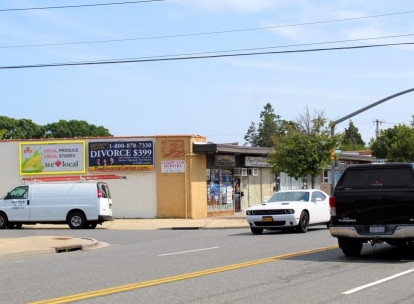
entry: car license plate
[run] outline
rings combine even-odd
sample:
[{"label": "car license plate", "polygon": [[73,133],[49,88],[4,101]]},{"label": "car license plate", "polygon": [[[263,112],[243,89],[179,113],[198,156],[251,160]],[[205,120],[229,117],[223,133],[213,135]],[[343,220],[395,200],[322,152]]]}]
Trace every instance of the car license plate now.
[{"label": "car license plate", "polygon": [[370,226],[370,233],[384,233],[385,231],[385,227],[383,226]]},{"label": "car license plate", "polygon": [[272,222],[273,220],[274,219],[270,216],[263,216],[262,221],[265,222]]}]

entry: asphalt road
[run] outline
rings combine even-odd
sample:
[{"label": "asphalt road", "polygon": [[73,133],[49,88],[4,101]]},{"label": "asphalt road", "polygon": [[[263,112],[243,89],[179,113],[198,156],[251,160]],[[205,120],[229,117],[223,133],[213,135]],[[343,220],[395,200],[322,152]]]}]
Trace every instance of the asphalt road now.
[{"label": "asphalt road", "polygon": [[360,258],[347,258],[336,247],[336,239],[331,237],[328,229],[322,227],[312,228],[307,234],[273,232],[260,235],[252,235],[249,229],[193,230],[81,230],[2,230],[2,237],[12,237],[38,235],[56,235],[95,238],[110,245],[104,248],[93,250],[5,259],[0,260],[1,275],[0,280],[0,303],[26,303],[50,300],[42,303],[69,303],[75,301],[88,303],[284,303],[414,303],[414,291],[412,283],[414,276],[414,249],[404,250],[383,244],[373,246],[365,245]]}]

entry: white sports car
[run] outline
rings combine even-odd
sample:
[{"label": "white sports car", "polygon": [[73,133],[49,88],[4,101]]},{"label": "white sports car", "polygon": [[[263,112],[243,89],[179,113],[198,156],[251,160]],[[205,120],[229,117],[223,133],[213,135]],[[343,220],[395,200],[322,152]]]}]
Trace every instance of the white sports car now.
[{"label": "white sports car", "polygon": [[309,226],[320,225],[325,225],[329,227],[330,216],[329,195],[321,190],[311,189],[305,190],[289,190],[276,192],[267,200],[260,205],[250,207],[246,211],[246,218],[253,234],[261,234],[264,229],[279,230],[292,230],[296,228],[297,231],[303,233],[307,232]]}]

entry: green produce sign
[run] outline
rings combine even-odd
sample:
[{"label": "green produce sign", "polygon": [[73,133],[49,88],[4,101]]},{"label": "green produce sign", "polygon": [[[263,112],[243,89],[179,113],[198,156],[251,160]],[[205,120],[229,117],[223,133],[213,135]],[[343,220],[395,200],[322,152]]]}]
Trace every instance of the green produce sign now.
[{"label": "green produce sign", "polygon": [[25,142],[19,143],[20,174],[23,175],[56,174],[66,174],[64,173],[78,174],[85,173],[86,169],[85,162],[85,141],[60,141],[58,142]]}]

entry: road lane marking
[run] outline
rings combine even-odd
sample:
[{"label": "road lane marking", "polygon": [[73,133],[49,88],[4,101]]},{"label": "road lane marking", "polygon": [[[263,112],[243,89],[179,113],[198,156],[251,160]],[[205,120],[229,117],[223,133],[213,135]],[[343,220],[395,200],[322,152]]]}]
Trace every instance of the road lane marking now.
[{"label": "road lane marking", "polygon": [[220,247],[209,247],[211,248],[207,248],[192,250],[184,251],[172,253],[157,255],[158,256],[166,256],[179,254],[186,253],[201,251],[214,249],[218,249]]},{"label": "road lane marking", "polygon": [[117,293],[125,292],[137,289],[184,280],[217,273],[227,271],[243,268],[286,259],[332,250],[339,247],[335,245],[311,250],[287,254],[251,261],[214,268],[168,277],[158,279],[135,283],[118,286],[92,291],[75,294],[41,301],[31,302],[31,304],[63,303],[67,303],[85,300],[102,296],[106,296]]},{"label": "road lane marking", "polygon": [[380,284],[385,282],[399,277],[410,273],[413,272],[414,272],[414,269],[411,269],[386,278],[370,283],[356,288],[350,290],[342,293],[348,295],[359,291],[376,285]]}]

